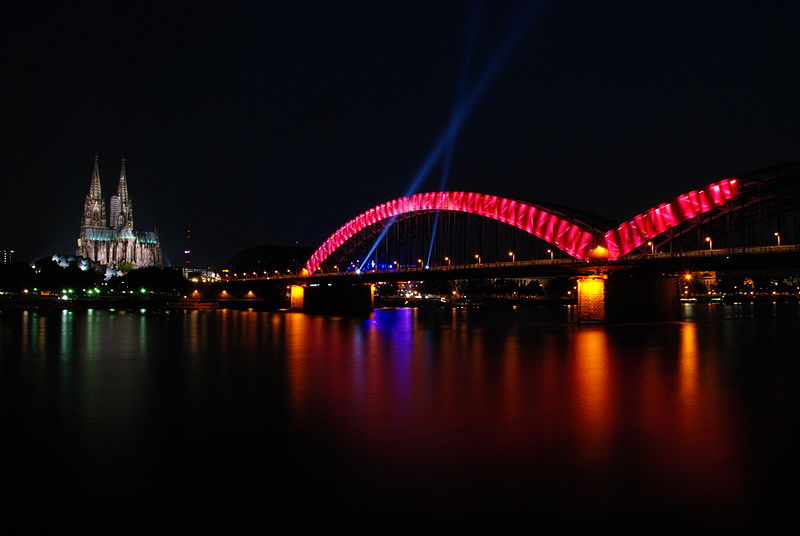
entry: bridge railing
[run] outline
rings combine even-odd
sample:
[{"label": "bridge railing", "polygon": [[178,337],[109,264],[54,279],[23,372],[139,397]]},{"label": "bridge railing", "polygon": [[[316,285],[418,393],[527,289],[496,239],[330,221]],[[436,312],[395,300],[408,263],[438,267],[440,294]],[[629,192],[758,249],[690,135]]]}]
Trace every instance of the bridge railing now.
[{"label": "bridge railing", "polygon": [[[689,258],[720,257],[738,255],[756,255],[800,253],[800,245],[778,245],[745,247],[704,249],[679,252],[660,252],[633,254],[626,255],[620,262],[660,260],[674,258]],[[454,271],[533,266],[558,266],[587,265],[586,261],[561,257],[563,258],[488,262],[476,262],[465,264],[435,265],[426,267],[422,266],[401,266],[396,268],[377,270],[363,270],[359,273],[418,273],[428,271]],[[282,274],[276,275],[241,277],[230,277],[227,281],[258,280],[271,280],[296,279],[299,274]],[[351,276],[356,272],[352,271],[318,272],[312,276]]]},{"label": "bridge railing", "polygon": [[621,260],[625,261],[640,260],[644,261],[669,258],[684,257],[716,257],[736,255],[749,255],[768,254],[791,253],[800,253],[800,245],[771,245],[769,246],[759,246],[728,248],[722,248],[704,249],[676,252],[662,252],[635,254],[631,254],[627,255]]}]

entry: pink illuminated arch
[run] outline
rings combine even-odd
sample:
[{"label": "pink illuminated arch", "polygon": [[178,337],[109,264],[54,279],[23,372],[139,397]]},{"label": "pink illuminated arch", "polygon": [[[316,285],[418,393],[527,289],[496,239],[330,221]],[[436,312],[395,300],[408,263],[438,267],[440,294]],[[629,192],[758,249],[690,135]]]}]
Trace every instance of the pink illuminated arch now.
[{"label": "pink illuminated arch", "polygon": [[392,200],[372,208],[349,221],[329,237],[312,255],[306,263],[307,274],[313,274],[332,253],[349,239],[365,228],[384,220],[405,214],[430,211],[451,211],[476,214],[514,226],[548,242],[577,259],[588,260],[593,247],[602,246],[608,249],[607,259],[614,261],[644,245],[647,241],[681,224],[737,199],[740,188],[739,179],[729,178],[711,184],[703,189],[689,192],[638,215],[601,235],[599,231],[592,232],[563,218],[547,208],[493,195],[465,192],[434,192],[417,194]]},{"label": "pink illuminated arch", "polygon": [[689,192],[636,216],[632,220],[623,223],[616,228],[608,231],[604,234],[605,244],[609,251],[609,260],[615,260],[643,245],[649,240],[673,228],[682,223],[697,217],[738,198],[739,192],[739,181],[735,178],[727,178],[711,184],[704,189]]},{"label": "pink illuminated arch", "polygon": [[416,194],[392,200],[372,208],[350,220],[329,237],[311,256],[306,264],[306,270],[312,275],[335,250],[360,231],[376,223],[400,215],[417,212],[434,211],[451,211],[476,214],[514,226],[546,241],[570,255],[581,260],[587,259],[589,250],[594,240],[593,234],[542,207],[498,196],[466,192],[433,192]]}]

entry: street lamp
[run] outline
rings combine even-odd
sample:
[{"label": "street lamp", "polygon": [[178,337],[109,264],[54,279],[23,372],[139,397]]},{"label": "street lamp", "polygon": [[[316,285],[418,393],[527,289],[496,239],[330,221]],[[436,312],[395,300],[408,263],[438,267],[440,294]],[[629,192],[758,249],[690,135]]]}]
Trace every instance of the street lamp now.
[{"label": "street lamp", "polygon": [[399,263],[396,259],[392,264],[393,264],[395,269],[398,269],[399,267]]},{"label": "street lamp", "polygon": [[333,268],[334,272],[339,272],[339,268],[338,265],[334,265]]},{"label": "street lamp", "polygon": [[512,263],[515,262],[515,253],[513,251],[509,251],[508,254],[512,259]]},{"label": "street lamp", "polygon": [[553,250],[549,249],[547,249],[547,252],[550,256],[550,260],[554,260],[554,254]]},{"label": "street lamp", "polygon": [[712,250],[713,248],[713,241],[711,237],[710,236],[706,236],[708,237],[705,237],[705,241],[708,242],[709,246],[709,250]]},{"label": "street lamp", "polygon": [[423,263],[422,259],[418,259],[417,261],[420,267],[421,269],[423,265]]},{"label": "street lamp", "polygon": [[480,264],[481,262],[481,258],[479,254],[475,254],[474,256],[477,262],[477,264]]},{"label": "street lamp", "polygon": [[777,241],[777,246],[781,246],[781,236],[779,232],[775,232],[774,235],[776,237]]},{"label": "street lamp", "polygon": [[651,255],[654,255],[655,251],[654,250],[654,245],[652,241],[648,241],[647,244],[651,249]]},{"label": "street lamp", "polygon": [[452,265],[451,264],[451,259],[448,257],[444,257],[444,259],[447,263],[448,266]]}]

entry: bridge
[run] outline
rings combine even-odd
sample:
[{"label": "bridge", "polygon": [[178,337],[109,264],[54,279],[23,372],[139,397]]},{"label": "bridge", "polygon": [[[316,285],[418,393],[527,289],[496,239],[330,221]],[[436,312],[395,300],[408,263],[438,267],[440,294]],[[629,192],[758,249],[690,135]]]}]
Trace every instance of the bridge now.
[{"label": "bridge", "polygon": [[[663,284],[688,270],[730,270],[748,268],[787,268],[800,266],[800,160],[715,181],[698,190],[687,192],[620,223],[590,213],[545,203],[532,203],[486,194],[467,192],[433,192],[416,194],[384,202],[352,218],[328,237],[314,252],[299,273],[278,277],[239,273],[231,285],[260,281],[293,286],[296,307],[304,308],[304,295],[314,287],[341,289],[374,283],[410,280],[571,276],[578,280],[578,306],[585,321],[602,321],[615,293],[635,292],[646,296],[650,289],[658,289],[645,308],[667,301],[663,295],[676,285]],[[648,283],[630,283],[637,278]]]}]

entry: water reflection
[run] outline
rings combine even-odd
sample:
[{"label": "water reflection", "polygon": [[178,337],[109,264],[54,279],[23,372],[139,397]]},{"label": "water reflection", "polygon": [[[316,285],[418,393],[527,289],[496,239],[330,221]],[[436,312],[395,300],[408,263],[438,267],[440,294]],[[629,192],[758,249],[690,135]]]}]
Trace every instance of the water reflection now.
[{"label": "water reflection", "polygon": [[581,453],[587,463],[601,463],[606,458],[613,424],[613,414],[611,404],[613,389],[610,367],[611,361],[608,354],[610,350],[606,332],[600,328],[579,329],[574,335],[572,348],[573,398],[576,410],[576,422]]},{"label": "water reflection", "polygon": [[[520,311],[386,309],[364,319],[247,311],[25,312],[2,315],[0,383],[4,421],[27,431],[19,437],[46,443],[54,435],[72,462],[96,485],[108,474],[141,490],[162,471],[199,484],[193,472],[202,459],[208,494],[237,467],[260,483],[281,479],[286,487],[297,475],[268,473],[264,454],[284,445],[282,460],[297,456],[306,480],[314,467],[315,478],[359,496],[366,509],[397,500],[416,508],[511,511],[526,508],[542,512],[553,509],[585,516],[673,515],[688,519],[741,520],[755,508],[747,487],[770,480],[775,469],[764,453],[784,451],[780,442],[755,450],[760,434],[781,437],[770,425],[790,413],[797,380],[784,372],[782,353],[798,344],[797,316],[751,310],[753,320],[731,306],[716,319],[657,324],[584,327],[539,321]],[[764,385],[745,382],[747,359],[756,347],[781,366],[762,369]],[[769,418],[742,411],[744,401],[756,399]],[[54,461],[46,467],[74,476]]]}]

